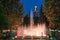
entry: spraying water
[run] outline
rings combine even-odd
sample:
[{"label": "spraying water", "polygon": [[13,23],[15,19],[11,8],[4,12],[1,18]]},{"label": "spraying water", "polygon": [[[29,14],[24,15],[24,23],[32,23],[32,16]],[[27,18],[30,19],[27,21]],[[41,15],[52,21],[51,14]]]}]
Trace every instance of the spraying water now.
[{"label": "spraying water", "polygon": [[17,32],[17,36],[25,36],[23,37],[28,36],[36,36],[37,37],[43,35],[41,36],[46,36],[46,27],[45,23],[41,24],[39,24],[35,27],[33,19],[33,14],[32,16],[33,13],[31,9],[30,14],[30,26],[28,28],[24,26],[23,28],[19,27],[18,28]]}]

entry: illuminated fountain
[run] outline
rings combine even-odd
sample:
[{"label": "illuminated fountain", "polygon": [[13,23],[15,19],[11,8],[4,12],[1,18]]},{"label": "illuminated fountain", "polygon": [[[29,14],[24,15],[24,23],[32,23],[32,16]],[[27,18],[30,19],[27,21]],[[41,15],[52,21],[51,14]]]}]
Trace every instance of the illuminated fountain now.
[{"label": "illuminated fountain", "polygon": [[41,24],[37,24],[37,26],[35,27],[33,19],[33,14],[32,16],[33,13],[31,9],[30,14],[30,26],[27,28],[25,25],[22,29],[22,27],[18,27],[17,34],[18,37],[23,36],[24,37],[28,36],[32,36],[37,37],[46,36],[46,24],[45,23]]}]

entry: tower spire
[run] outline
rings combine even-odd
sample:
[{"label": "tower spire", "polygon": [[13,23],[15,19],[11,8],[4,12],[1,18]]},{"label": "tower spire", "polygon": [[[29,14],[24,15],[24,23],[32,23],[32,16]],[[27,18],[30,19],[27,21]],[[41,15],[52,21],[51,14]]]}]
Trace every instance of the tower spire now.
[{"label": "tower spire", "polygon": [[37,14],[37,6],[34,6],[34,13]]}]

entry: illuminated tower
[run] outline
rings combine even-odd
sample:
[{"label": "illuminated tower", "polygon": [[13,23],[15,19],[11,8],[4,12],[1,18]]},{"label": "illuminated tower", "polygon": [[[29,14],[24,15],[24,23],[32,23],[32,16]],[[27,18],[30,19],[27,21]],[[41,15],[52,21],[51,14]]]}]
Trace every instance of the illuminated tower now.
[{"label": "illuminated tower", "polygon": [[34,25],[37,25],[38,19],[37,20],[38,13],[37,6],[34,6]]},{"label": "illuminated tower", "polygon": [[34,8],[34,16],[37,16],[37,11],[38,13],[37,7],[36,5]]}]

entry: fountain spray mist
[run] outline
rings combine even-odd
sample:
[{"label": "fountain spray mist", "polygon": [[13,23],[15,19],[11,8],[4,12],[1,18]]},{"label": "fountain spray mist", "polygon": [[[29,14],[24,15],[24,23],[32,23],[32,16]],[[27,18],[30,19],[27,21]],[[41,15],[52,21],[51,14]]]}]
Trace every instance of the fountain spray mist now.
[{"label": "fountain spray mist", "polygon": [[[35,27],[33,19],[33,14],[32,16],[33,13],[31,9],[30,14],[30,26],[28,26],[28,29],[25,25],[23,28],[23,30],[19,25],[17,32],[17,36],[20,36],[18,37],[22,36],[26,37],[27,36],[33,36],[40,37],[42,34],[42,36],[46,36],[46,24],[45,23],[41,24],[37,24],[37,26]],[[22,33],[22,34],[21,35],[21,33]]]}]

